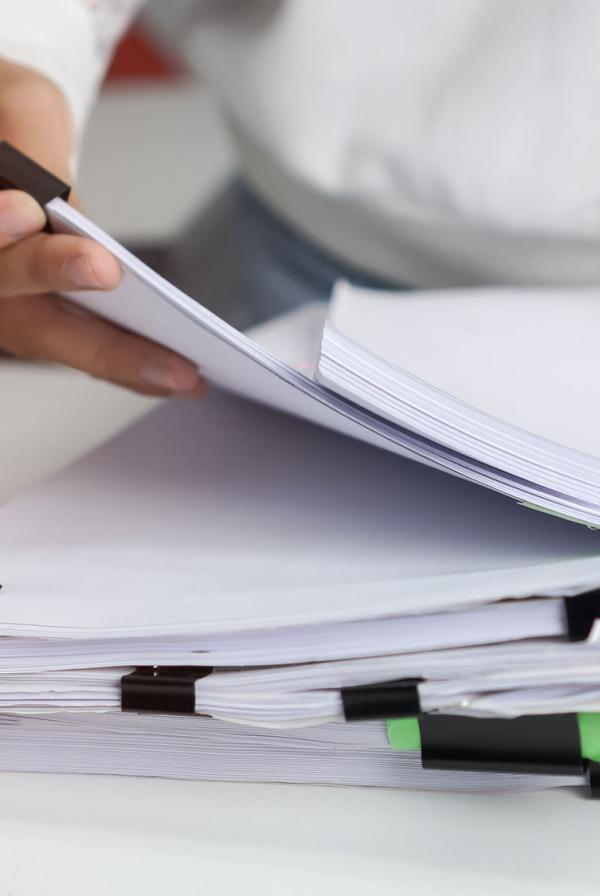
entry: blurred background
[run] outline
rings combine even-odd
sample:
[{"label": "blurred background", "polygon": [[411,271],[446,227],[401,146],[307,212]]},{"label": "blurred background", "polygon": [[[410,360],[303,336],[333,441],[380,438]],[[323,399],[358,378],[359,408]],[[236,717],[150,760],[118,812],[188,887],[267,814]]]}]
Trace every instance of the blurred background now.
[{"label": "blurred background", "polygon": [[235,161],[224,123],[201,78],[194,49],[196,29],[193,16],[194,0],[171,0],[167,3],[154,1],[147,5],[119,46],[87,128],[80,158],[78,190],[90,217],[154,268],[189,294],[227,319],[230,315],[228,305],[232,291],[228,278],[233,272],[230,241]]}]

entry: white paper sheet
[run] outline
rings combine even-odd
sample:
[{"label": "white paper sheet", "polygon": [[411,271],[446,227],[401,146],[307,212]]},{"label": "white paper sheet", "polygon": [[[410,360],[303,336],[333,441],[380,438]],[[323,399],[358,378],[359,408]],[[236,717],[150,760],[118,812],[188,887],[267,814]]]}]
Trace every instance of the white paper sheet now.
[{"label": "white paper sheet", "polygon": [[387,362],[407,370],[419,378],[494,417],[581,452],[600,458],[600,416],[592,411],[598,405],[597,341],[600,330],[600,288],[546,289],[488,289],[388,292],[352,288],[339,289],[327,317],[336,328]]},{"label": "white paper sheet", "polygon": [[32,494],[20,498],[0,509],[0,564],[3,585],[0,633],[6,635],[84,637],[210,633],[375,618],[480,604],[503,597],[573,593],[600,583],[600,548],[597,534],[544,515],[533,514],[490,492],[246,402],[214,392],[201,404],[173,401]]}]

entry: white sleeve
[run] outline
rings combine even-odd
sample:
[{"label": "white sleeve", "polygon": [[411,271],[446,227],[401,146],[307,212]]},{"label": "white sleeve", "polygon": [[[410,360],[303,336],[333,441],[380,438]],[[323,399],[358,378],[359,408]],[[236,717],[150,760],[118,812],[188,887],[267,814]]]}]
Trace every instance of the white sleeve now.
[{"label": "white sleeve", "polygon": [[144,0],[2,0],[2,27],[0,31],[0,57],[23,65],[38,71],[56,83],[63,92],[71,108],[76,133],[79,137],[116,42]]}]

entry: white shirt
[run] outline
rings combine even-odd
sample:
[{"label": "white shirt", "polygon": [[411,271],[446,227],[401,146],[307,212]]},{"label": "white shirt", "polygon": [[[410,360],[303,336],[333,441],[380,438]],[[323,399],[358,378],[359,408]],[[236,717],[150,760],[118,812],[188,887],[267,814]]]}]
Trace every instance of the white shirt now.
[{"label": "white shirt", "polygon": [[[401,283],[441,287],[482,283],[586,283],[600,281],[600,2],[594,0],[250,0],[203,0],[195,42],[206,76],[222,102],[236,137],[243,174],[280,214],[330,252],[368,271]],[[116,39],[140,4],[138,0],[3,0],[0,55],[39,69],[58,83],[69,100],[77,127],[81,130]]]}]

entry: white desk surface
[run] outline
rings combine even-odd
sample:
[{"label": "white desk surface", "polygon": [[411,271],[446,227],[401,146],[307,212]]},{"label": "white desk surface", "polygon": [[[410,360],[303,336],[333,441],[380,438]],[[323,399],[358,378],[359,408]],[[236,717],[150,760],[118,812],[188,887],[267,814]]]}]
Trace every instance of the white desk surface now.
[{"label": "white desk surface", "polygon": [[[571,791],[513,796],[433,794],[371,789],[176,782],[147,779],[11,774],[0,774],[0,896],[99,896],[129,894],[286,894],[358,894],[394,892],[472,896],[518,896],[598,894],[600,884],[600,806]],[[145,411],[152,403],[67,371],[0,361],[0,496],[2,500],[44,477]]]}]

